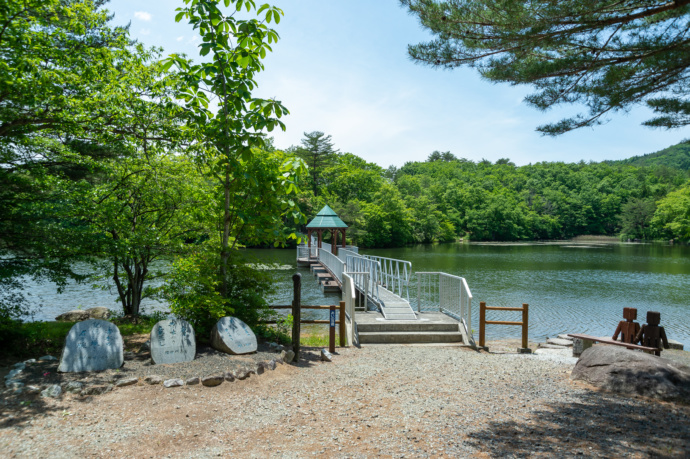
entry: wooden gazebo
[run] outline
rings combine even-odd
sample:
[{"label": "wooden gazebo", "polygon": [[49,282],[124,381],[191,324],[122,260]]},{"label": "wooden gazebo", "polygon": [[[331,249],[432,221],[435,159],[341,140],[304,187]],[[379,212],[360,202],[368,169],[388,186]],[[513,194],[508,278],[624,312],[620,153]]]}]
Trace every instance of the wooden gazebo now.
[{"label": "wooden gazebo", "polygon": [[348,227],[327,204],[319,212],[312,221],[307,224],[307,234],[308,244],[311,249],[311,237],[314,232],[317,234],[318,242],[317,248],[322,248],[323,232],[330,231],[333,239],[331,246],[332,253],[336,254],[337,250],[338,234],[341,234],[342,241],[341,244],[344,249],[346,246],[346,231]]}]

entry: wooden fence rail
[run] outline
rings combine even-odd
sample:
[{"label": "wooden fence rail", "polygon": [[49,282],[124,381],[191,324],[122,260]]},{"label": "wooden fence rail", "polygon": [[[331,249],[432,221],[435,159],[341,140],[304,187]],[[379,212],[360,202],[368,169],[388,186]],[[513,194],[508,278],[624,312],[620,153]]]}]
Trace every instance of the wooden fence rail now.
[{"label": "wooden fence rail", "polygon": [[[486,324],[499,325],[513,325],[522,327],[522,351],[525,352],[528,348],[528,304],[522,304],[522,307],[502,307],[486,306],[486,302],[480,302],[480,313],[479,336],[479,347],[485,347],[485,328]],[[507,311],[517,311],[522,312],[522,321],[486,321],[486,310]]]}]

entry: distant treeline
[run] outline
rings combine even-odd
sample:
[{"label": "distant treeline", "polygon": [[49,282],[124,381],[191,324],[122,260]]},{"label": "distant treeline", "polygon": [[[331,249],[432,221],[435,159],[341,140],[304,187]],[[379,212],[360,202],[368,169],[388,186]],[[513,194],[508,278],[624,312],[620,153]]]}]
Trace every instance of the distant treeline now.
[{"label": "distant treeline", "polygon": [[[659,153],[617,162],[591,163],[573,163],[551,162],[517,167],[507,159],[475,162],[456,157],[449,152],[433,152],[425,162],[408,162],[403,167],[383,169],[352,154],[325,153],[317,171],[312,170],[307,183],[303,184],[299,202],[302,211],[310,218],[325,204],[329,204],[350,227],[348,234],[353,243],[365,247],[394,247],[414,243],[453,241],[461,238],[485,241],[504,241],[569,238],[580,235],[599,235],[618,236],[624,239],[673,239],[687,241],[690,237],[690,187],[688,170],[690,146],[682,143]],[[296,147],[291,149],[307,159],[305,148]]]}]

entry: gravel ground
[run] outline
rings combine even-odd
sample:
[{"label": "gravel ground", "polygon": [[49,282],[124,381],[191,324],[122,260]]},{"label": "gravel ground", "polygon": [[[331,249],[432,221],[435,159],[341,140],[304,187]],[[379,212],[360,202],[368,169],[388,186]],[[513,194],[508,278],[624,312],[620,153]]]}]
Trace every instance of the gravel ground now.
[{"label": "gravel ground", "polygon": [[568,379],[573,364],[526,355],[476,352],[463,347],[432,345],[369,345],[362,348],[339,349],[332,363],[319,362],[315,348],[297,365],[279,365],[276,370],[212,388],[197,385],[169,389],[141,384],[117,389],[104,395],[87,397],[67,395],[59,399],[15,399],[6,394],[0,405],[0,454],[4,457],[301,457],[310,456],[361,457],[571,457],[690,457],[690,406],[602,393]]},{"label": "gravel ground", "polygon": [[[230,355],[209,347],[198,347],[195,360],[188,362],[172,364],[153,365],[149,351],[137,352],[125,352],[125,361],[122,368],[98,372],[78,373],[57,373],[59,361],[47,362],[39,361],[29,365],[14,379],[29,385],[43,386],[51,384],[63,385],[71,381],[79,381],[89,385],[96,385],[115,384],[118,380],[134,377],[142,379],[150,375],[156,375],[166,379],[179,378],[184,380],[194,377],[200,377],[243,369],[255,369],[258,362],[279,358],[279,353],[271,351],[266,343],[259,343],[258,352],[239,356]],[[5,375],[10,368],[0,371],[0,375]]]}]

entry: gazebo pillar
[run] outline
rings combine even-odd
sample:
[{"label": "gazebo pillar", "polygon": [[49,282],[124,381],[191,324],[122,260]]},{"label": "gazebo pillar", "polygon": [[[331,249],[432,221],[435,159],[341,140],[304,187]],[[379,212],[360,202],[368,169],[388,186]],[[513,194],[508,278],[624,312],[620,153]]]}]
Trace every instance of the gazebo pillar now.
[{"label": "gazebo pillar", "polygon": [[307,232],[308,244],[308,246],[311,250],[311,238],[312,230],[308,229]]},{"label": "gazebo pillar", "polygon": [[318,243],[317,248],[322,248],[322,240],[323,230],[319,229],[318,231],[317,229]]},{"label": "gazebo pillar", "polygon": [[346,229],[344,228],[340,231],[342,231],[342,248],[346,248]]}]

